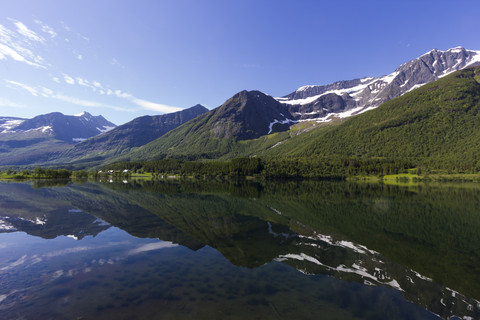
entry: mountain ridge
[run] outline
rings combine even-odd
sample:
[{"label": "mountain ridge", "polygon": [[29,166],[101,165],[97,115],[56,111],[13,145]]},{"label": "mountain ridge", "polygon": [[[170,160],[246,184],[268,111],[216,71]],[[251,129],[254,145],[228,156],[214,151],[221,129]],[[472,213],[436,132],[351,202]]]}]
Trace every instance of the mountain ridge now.
[{"label": "mountain ridge", "polygon": [[71,147],[56,155],[51,161],[61,163],[79,162],[86,163],[92,161],[96,163],[112,156],[118,155],[130,150],[144,145],[158,138],[182,124],[208,111],[204,106],[198,104],[194,106],[177,112],[160,115],[138,117],[105,133],[101,134],[79,143]]},{"label": "mountain ridge", "polygon": [[[391,73],[378,78],[368,77],[358,79],[338,81],[327,85],[309,85],[301,87],[286,96],[275,98],[280,102],[290,105],[292,113],[298,121],[307,121],[328,122],[335,118],[342,118],[361,113],[375,108],[391,99],[402,95],[425,84],[436,80],[458,70],[471,66],[480,65],[480,51],[468,50],[460,46],[443,51],[434,49],[420,56],[401,65]],[[332,110],[331,104],[335,105]],[[328,94],[329,99],[325,99]]]}]

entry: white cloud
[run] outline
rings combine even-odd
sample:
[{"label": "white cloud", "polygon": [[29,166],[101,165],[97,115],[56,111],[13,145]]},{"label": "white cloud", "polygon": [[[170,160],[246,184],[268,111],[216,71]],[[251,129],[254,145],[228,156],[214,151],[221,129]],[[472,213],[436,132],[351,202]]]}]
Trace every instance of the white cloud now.
[{"label": "white cloud", "polygon": [[73,85],[75,84],[75,80],[71,77],[65,74],[62,74],[63,76],[64,81],[68,84]]},{"label": "white cloud", "polygon": [[25,46],[31,46],[28,40],[36,37],[35,36],[22,29],[24,25],[20,23],[20,30],[26,34],[30,36],[18,37],[21,35],[13,31],[0,24],[0,60],[6,60],[7,58],[11,58],[15,61],[20,62],[39,68],[47,68],[44,64],[44,59],[38,55],[35,54],[29,49]]},{"label": "white cloud", "polygon": [[7,82],[7,87],[8,85],[8,84],[22,89],[28,92],[34,96],[38,96],[38,91],[34,88],[25,84],[20,83],[15,81],[7,80],[4,81]]},{"label": "white cloud", "polygon": [[80,54],[78,54],[77,57],[78,60],[82,60],[83,58],[84,57]]},{"label": "white cloud", "polygon": [[52,80],[57,83],[60,83],[60,79],[57,77],[52,77]]},{"label": "white cloud", "polygon": [[107,108],[112,109],[116,111],[129,112],[133,112],[137,110],[132,109],[109,105],[93,101],[86,100],[77,98],[75,97],[67,96],[59,94],[56,94],[51,96],[51,98],[78,105],[85,107],[92,107]]},{"label": "white cloud", "polygon": [[88,80],[78,77],[76,77],[76,80],[78,84],[82,86],[91,87],[91,85],[90,85]]},{"label": "white cloud", "polygon": [[[5,60],[9,57],[16,61],[25,63],[32,66],[42,68],[46,68],[46,67],[34,62],[27,60],[26,58],[10,47],[4,44],[0,43],[0,60]],[[37,59],[39,58],[41,57],[37,57]]]},{"label": "white cloud", "polygon": [[53,95],[53,91],[50,89],[44,87],[40,88],[42,89],[42,94],[45,98],[46,97]]},{"label": "white cloud", "polygon": [[57,34],[52,27],[49,26],[44,24],[43,22],[39,20],[35,20],[35,23],[39,25],[41,27],[41,31],[50,35],[50,38],[54,38],[58,35]]},{"label": "white cloud", "polygon": [[132,98],[134,97],[130,94],[123,92],[120,90],[115,90],[114,92],[117,97],[121,98],[130,99],[128,98]]},{"label": "white cloud", "polygon": [[167,113],[176,112],[182,110],[182,109],[177,107],[156,103],[141,99],[135,98],[131,101],[138,105],[144,108],[145,109],[160,112]]},{"label": "white cloud", "polygon": [[43,42],[46,40],[39,36],[35,33],[35,32],[31,30],[24,24],[21,22],[18,21],[14,22],[14,24],[17,28],[17,32],[30,40],[36,41],[39,42]]},{"label": "white cloud", "polygon": [[97,81],[93,81],[93,85],[98,88],[101,89],[103,89],[103,86]]}]

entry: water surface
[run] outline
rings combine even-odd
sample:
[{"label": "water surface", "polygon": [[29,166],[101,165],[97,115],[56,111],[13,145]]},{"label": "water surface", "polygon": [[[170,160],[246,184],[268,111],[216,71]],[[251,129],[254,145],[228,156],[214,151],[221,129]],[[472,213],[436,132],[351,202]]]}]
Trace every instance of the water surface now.
[{"label": "water surface", "polygon": [[397,319],[480,318],[480,189],[474,185],[425,186],[416,188],[331,182],[250,183],[150,182],[120,181],[112,183],[70,183],[63,186],[48,186],[31,183],[0,183],[0,311],[3,319],[76,319],[246,319]]}]

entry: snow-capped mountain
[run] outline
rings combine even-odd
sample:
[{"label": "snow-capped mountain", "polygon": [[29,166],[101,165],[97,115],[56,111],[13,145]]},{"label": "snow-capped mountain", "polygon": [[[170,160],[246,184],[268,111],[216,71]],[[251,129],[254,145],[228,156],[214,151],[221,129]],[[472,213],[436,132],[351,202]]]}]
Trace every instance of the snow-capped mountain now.
[{"label": "snow-capped mountain", "polygon": [[62,114],[57,112],[37,116],[31,119],[25,119],[4,117],[0,119],[0,136],[16,134],[37,132],[51,135],[57,139],[70,143],[74,143],[85,140],[116,127],[116,125],[108,121],[102,116],[93,116],[87,112],[72,116]]},{"label": "snow-capped mountain", "polygon": [[345,81],[340,81],[326,85],[310,85],[301,87],[294,92],[283,97],[275,98],[280,102],[290,106],[289,110],[296,120],[300,121],[315,120],[319,122],[327,122],[336,117],[342,118],[364,112],[377,107],[383,103],[430,82],[434,81],[451,73],[464,68],[480,64],[480,51],[467,50],[461,47],[457,47],[444,51],[435,49],[398,67],[393,73],[378,78],[370,77]]}]

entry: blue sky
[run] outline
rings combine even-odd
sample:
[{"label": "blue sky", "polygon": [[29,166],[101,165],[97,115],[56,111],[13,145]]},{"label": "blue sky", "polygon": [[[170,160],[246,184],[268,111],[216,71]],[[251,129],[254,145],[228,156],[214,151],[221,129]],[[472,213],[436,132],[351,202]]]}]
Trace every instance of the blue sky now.
[{"label": "blue sky", "polygon": [[480,51],[480,0],[436,1],[423,0],[409,1],[273,1],[177,0],[173,1],[149,0],[78,0],[0,1],[0,116],[32,117],[36,115],[57,111],[67,114],[76,114],[84,111],[103,116],[117,124],[122,124],[138,116],[176,111],[200,103],[211,109],[217,107],[240,90],[260,90],[273,96],[283,96],[304,85],[330,83],[334,81],[389,74],[400,65],[435,48],[443,50],[459,46]]}]

